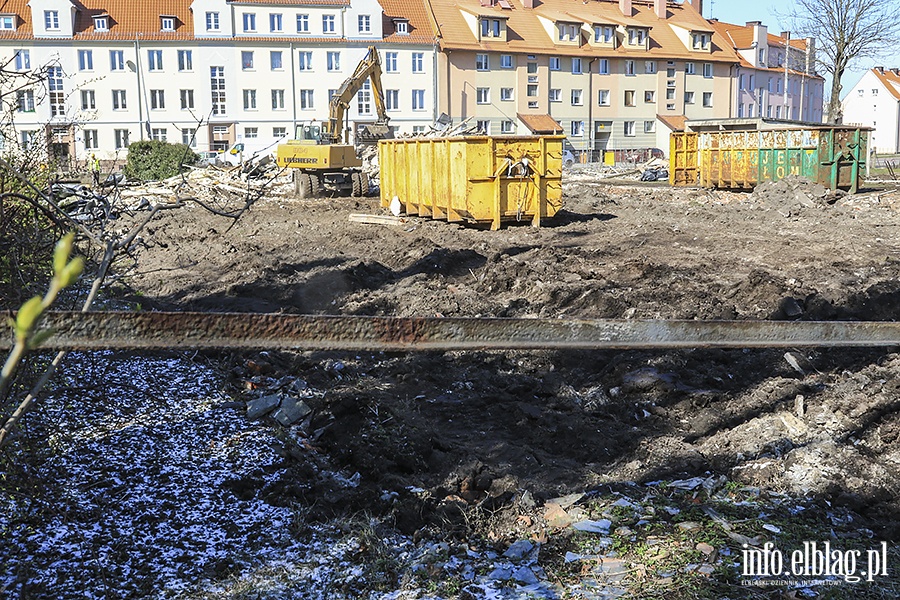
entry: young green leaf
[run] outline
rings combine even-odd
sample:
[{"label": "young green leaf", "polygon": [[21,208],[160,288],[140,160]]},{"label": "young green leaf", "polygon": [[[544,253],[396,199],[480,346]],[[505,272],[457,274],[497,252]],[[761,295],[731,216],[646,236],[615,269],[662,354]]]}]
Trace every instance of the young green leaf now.
[{"label": "young green leaf", "polygon": [[20,339],[24,339],[34,326],[43,309],[41,297],[35,296],[22,305],[17,314],[16,321],[16,336]]},{"label": "young green leaf", "polygon": [[74,239],[74,232],[70,232],[59,240],[55,246],[53,258],[53,269],[55,274],[61,273],[66,266],[67,262],[72,250]]}]

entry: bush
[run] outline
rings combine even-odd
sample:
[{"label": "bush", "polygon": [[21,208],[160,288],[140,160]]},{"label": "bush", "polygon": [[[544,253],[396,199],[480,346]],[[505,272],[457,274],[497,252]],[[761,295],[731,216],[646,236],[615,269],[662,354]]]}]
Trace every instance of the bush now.
[{"label": "bush", "polygon": [[148,180],[161,180],[179,174],[182,169],[181,164],[193,164],[198,160],[199,156],[183,144],[172,144],[165,142],[153,140],[133,142],[128,147],[128,155],[125,173],[129,179]]}]

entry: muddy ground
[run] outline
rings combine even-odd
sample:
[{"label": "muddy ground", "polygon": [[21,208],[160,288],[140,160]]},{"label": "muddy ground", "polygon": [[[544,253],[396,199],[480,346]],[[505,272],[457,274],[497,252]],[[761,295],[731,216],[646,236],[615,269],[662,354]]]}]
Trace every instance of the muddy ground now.
[{"label": "muddy ground", "polygon": [[[263,496],[272,503],[302,503],[316,519],[363,510],[390,520],[405,535],[463,539],[472,536],[509,542],[521,537],[547,541],[548,520],[545,501],[566,494],[657,481],[721,475],[737,485],[808,499],[814,511],[839,506],[855,519],[852,526],[879,541],[898,539],[900,357],[896,348],[771,350],[581,351],[225,355],[235,396],[246,400],[272,391],[288,375],[326,393],[307,401],[313,411],[300,436],[285,441],[292,474],[273,486],[251,478],[239,482],[237,493]],[[137,309],[269,312],[358,315],[690,319],[896,320],[900,312],[900,193],[871,192],[839,198],[797,183],[767,187],[754,194],[608,183],[587,168],[565,177],[563,212],[540,229],[514,224],[492,231],[415,218],[400,226],[349,223],[349,213],[383,213],[377,198],[304,200],[274,194],[257,202],[235,223],[192,204],[163,212],[149,226],[130,266],[122,263],[120,297]],[[339,488],[315,475],[324,464],[360,475],[360,486]]]}]

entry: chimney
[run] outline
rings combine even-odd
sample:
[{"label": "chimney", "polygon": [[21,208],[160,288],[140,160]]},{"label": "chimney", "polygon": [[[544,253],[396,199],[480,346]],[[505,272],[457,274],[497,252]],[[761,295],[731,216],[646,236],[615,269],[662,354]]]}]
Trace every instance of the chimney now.
[{"label": "chimney", "polygon": [[783,31],[779,34],[781,38],[789,40],[791,35],[791,32],[789,31]]},{"label": "chimney", "polygon": [[619,4],[620,10],[624,16],[631,17],[633,16],[632,7],[632,0],[619,0]]},{"label": "chimney", "polygon": [[666,19],[667,13],[666,7],[667,1],[665,0],[654,0],[654,11],[659,19]]},{"label": "chimney", "polygon": [[690,0],[691,5],[697,12],[699,14],[702,16],[702,0]]},{"label": "chimney", "polygon": [[883,66],[876,66],[873,68],[881,74],[884,74],[884,70]]},{"label": "chimney", "polygon": [[534,0],[523,0],[523,4],[524,8],[529,9],[533,9],[534,7]]}]

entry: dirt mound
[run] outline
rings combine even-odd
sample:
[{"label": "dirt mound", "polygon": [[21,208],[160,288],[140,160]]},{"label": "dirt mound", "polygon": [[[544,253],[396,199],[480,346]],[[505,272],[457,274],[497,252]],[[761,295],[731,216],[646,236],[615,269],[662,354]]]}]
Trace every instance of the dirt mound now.
[{"label": "dirt mound", "polygon": [[820,184],[796,175],[790,175],[776,182],[770,181],[764,181],[754,189],[751,195],[752,201],[776,211],[786,217],[795,216],[803,209],[826,207],[833,204],[846,195],[845,191],[839,190],[833,191]]}]

